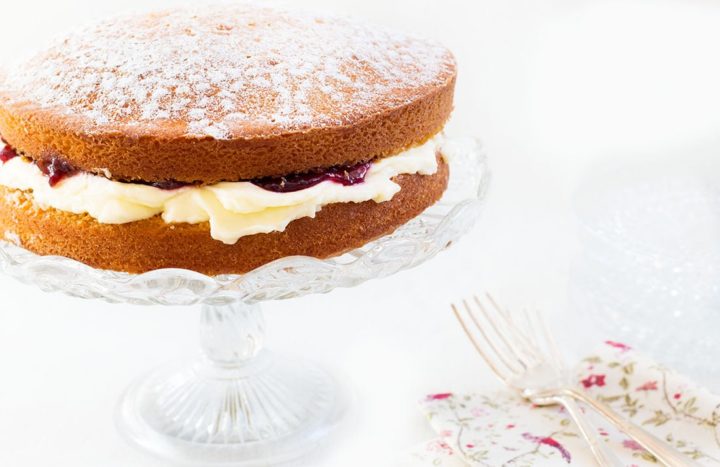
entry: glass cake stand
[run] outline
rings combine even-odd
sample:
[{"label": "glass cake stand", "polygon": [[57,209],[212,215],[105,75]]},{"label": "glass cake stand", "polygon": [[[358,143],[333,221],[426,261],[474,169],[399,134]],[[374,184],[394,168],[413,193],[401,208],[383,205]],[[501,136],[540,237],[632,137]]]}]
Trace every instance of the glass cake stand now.
[{"label": "glass cake stand", "polygon": [[263,348],[265,328],[259,302],[297,297],[308,293],[325,293],[337,287],[351,287],[370,279],[384,277],[422,263],[449,246],[471,228],[478,217],[489,179],[485,158],[478,142],[464,141],[463,150],[455,150],[451,163],[451,178],[447,192],[438,203],[391,234],[341,256],[324,260],[299,256],[280,259],[243,275],[225,275],[210,277],[189,270],[165,269],[136,275],[95,269],[68,258],[37,255],[6,242],[0,242],[0,270],[26,283],[34,284],[47,292],[59,291],[75,297],[141,305],[201,305],[200,334],[201,355],[193,360],[166,365],[137,380],[126,391],[119,402],[116,414],[118,429],[132,443],[162,458],[185,463],[208,465],[266,465],[297,459],[319,444],[337,425],[347,407],[348,400],[339,382],[332,374],[305,360],[278,356]]}]

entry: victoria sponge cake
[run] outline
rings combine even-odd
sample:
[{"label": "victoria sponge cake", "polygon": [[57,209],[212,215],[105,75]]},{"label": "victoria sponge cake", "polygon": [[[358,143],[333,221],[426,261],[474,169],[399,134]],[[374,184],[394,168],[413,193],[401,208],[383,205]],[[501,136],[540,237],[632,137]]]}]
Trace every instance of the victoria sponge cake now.
[{"label": "victoria sponge cake", "polygon": [[32,58],[2,72],[0,88],[0,236],[38,254],[67,256],[98,268],[136,273],[161,268],[185,268],[208,274],[243,273],[281,257],[300,254],[323,258],[341,254],[395,230],[438,200],[447,186],[449,171],[443,153],[443,128],[452,110],[457,67],[450,51],[434,43],[335,17],[279,10],[253,5],[214,6],[176,9],[115,19],[72,33]]}]

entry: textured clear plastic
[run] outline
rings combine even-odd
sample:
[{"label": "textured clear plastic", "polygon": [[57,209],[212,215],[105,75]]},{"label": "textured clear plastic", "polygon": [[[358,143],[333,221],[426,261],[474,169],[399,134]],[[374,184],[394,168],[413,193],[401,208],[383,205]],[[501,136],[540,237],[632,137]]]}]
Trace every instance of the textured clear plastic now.
[{"label": "textured clear plastic", "polygon": [[300,457],[320,443],[337,427],[347,407],[348,397],[336,377],[302,358],[284,358],[263,349],[264,327],[259,301],[295,298],[308,293],[325,293],[337,287],[350,287],[370,279],[381,278],[428,260],[460,238],[477,220],[489,179],[485,158],[476,141],[454,141],[457,147],[452,152],[450,184],[444,197],[432,207],[391,234],[341,256],[324,260],[307,257],[290,257],[281,259],[243,275],[226,275],[211,277],[187,270],[165,269],[137,275],[94,269],[71,259],[37,255],[6,242],[0,242],[0,270],[24,282],[34,284],[48,292],[59,291],[77,297],[135,304],[201,305],[200,343],[203,353],[194,360],[169,364],[140,378],[128,388],[118,406],[117,421],[120,431],[133,443],[158,456],[172,460],[205,465],[266,465]]},{"label": "textured clear plastic", "polygon": [[720,347],[717,331],[720,327],[720,191],[717,184],[716,172],[675,169],[668,168],[669,173],[654,173],[646,170],[639,173],[617,172],[581,192],[578,207],[580,226],[581,251],[574,263],[571,284],[571,300],[574,310],[610,337],[621,339],[662,361],[717,389],[720,385],[720,368],[717,363]]}]

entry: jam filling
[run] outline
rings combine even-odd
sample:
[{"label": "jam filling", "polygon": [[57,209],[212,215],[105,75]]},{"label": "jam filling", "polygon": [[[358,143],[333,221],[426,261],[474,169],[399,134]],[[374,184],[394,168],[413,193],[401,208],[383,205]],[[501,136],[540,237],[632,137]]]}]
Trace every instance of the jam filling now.
[{"label": "jam filling", "polygon": [[267,177],[250,181],[255,185],[272,192],[283,193],[294,192],[309,188],[327,180],[347,186],[363,183],[370,167],[371,163],[362,163],[348,167],[334,167],[321,172],[320,171],[302,174],[291,174],[286,176],[276,177]]},{"label": "jam filling", "polygon": [[174,190],[188,186],[195,185],[195,183],[182,182],[178,181],[170,180],[165,181],[149,182],[139,181],[141,182],[131,182],[134,183],[138,183],[150,186],[164,190],[169,191]]},{"label": "jam filling", "polygon": [[[279,193],[288,193],[310,188],[325,181],[330,181],[346,186],[363,183],[372,163],[366,162],[350,166],[337,166],[329,169],[300,174],[293,174],[277,177],[267,177],[251,180],[249,182],[268,191]],[[57,156],[51,156],[34,162],[43,174],[47,176],[49,185],[53,187],[66,178],[73,176],[81,171],[65,160]],[[154,182],[133,182],[155,187],[164,190],[173,190],[196,184],[169,180]],[[15,149],[6,144],[0,151],[0,160],[4,163],[19,156]]]},{"label": "jam filling", "polygon": [[14,149],[7,145],[5,145],[0,152],[0,159],[3,163],[8,161],[18,156],[17,152]]},{"label": "jam filling", "polygon": [[47,159],[43,159],[36,162],[37,167],[41,170],[42,173],[48,176],[49,184],[52,187],[64,179],[73,175],[79,172],[78,168],[73,167],[70,163],[65,160],[55,156]]}]

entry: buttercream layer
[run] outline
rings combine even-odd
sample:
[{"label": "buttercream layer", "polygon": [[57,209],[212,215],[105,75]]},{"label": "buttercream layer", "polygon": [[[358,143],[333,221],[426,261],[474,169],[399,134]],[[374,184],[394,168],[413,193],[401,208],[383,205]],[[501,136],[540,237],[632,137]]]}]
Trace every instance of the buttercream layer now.
[{"label": "buttercream layer", "polygon": [[137,273],[162,268],[184,268],[210,275],[229,273],[243,273],[279,258],[296,255],[326,258],[357,248],[376,238],[386,235],[419,214],[442,196],[448,181],[448,165],[439,159],[437,172],[433,175],[400,175],[394,179],[402,188],[390,201],[379,203],[368,201],[361,203],[337,203],[326,206],[313,218],[307,217],[291,222],[284,231],[244,236],[231,246],[211,238],[208,223],[194,224],[166,224],[160,216],[124,224],[102,224],[87,215],[69,213],[50,208],[46,210],[38,208],[29,192],[0,187],[0,236],[40,255],[57,255],[72,258],[97,268]]}]

